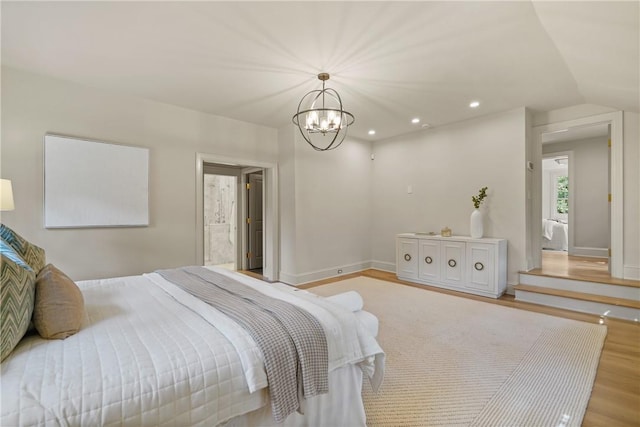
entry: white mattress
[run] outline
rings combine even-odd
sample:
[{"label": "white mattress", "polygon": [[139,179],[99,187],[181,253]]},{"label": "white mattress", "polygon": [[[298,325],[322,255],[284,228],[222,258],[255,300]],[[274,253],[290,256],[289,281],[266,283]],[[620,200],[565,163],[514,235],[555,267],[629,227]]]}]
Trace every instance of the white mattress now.
[{"label": "white mattress", "polygon": [[[211,323],[213,308],[199,304],[195,297],[172,290],[170,294],[146,275],[78,283],[84,294],[87,315],[80,333],[63,340],[45,341],[36,335],[25,338],[8,358],[2,362],[2,403],[0,425],[29,425],[62,423],[72,425],[217,425],[239,415],[254,411],[268,404],[268,394],[263,387],[251,394],[247,379],[255,380],[254,387],[259,387],[260,372],[249,372],[233,343]],[[373,348],[370,344],[359,360],[354,360],[352,353],[344,357],[345,364],[363,362],[373,366]],[[282,292],[286,300],[294,293],[257,282],[275,292]],[[365,412],[360,408],[355,408],[356,412]]]}]

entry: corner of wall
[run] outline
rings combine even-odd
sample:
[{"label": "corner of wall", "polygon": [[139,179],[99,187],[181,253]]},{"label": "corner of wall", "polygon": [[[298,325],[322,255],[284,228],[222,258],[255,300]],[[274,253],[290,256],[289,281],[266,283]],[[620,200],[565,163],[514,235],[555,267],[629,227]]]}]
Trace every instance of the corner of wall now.
[{"label": "corner of wall", "polygon": [[295,156],[295,130],[294,125],[290,124],[278,129],[278,152],[279,174],[279,185],[280,221],[279,227],[280,231],[280,256],[279,277],[282,282],[291,284],[295,284],[296,266],[296,222],[295,207],[296,203]]}]

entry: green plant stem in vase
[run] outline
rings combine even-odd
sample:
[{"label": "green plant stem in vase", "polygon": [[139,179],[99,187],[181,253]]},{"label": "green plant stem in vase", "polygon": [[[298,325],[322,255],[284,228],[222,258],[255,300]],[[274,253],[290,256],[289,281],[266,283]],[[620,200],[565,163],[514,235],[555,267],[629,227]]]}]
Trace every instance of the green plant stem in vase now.
[{"label": "green plant stem in vase", "polygon": [[479,209],[480,206],[487,195],[486,192],[488,188],[489,187],[484,187],[479,190],[478,196],[472,196],[472,201],[474,205],[474,208]]}]

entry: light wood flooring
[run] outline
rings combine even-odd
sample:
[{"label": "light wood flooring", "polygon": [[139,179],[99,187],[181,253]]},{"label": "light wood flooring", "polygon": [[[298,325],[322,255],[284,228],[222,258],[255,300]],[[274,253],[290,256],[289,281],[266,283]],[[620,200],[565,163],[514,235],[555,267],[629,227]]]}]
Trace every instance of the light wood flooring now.
[{"label": "light wood flooring", "polygon": [[607,259],[599,258],[575,256],[571,256],[562,251],[552,251],[544,250],[542,253],[542,267],[528,271],[529,274],[567,278],[584,281],[614,284],[624,286],[629,286],[640,287],[640,281],[612,278],[609,273]]},{"label": "light wood flooring", "polygon": [[[607,318],[606,322],[608,329],[607,335],[599,363],[597,374],[583,422],[584,427],[640,426],[640,324],[622,320]],[[302,288],[309,288],[353,277],[365,276],[423,289],[520,309],[587,322],[598,323],[599,316],[575,312],[516,301],[513,296],[505,295],[497,300],[438,288],[415,284],[397,279],[394,273],[384,272],[376,270],[367,270],[362,272],[316,282],[300,286]]]},{"label": "light wood flooring", "polygon": [[263,281],[267,281],[263,275],[263,270],[261,269],[255,269],[253,270],[239,270],[237,271],[241,273],[255,278]]}]

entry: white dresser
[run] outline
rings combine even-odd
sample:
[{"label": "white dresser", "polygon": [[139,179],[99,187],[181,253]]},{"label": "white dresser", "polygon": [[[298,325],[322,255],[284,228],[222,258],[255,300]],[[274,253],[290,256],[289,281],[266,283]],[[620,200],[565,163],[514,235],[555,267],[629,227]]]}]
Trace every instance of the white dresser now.
[{"label": "white dresser", "polygon": [[397,277],[403,280],[496,298],[502,295],[506,291],[507,261],[507,243],[506,239],[484,238],[476,239],[464,236],[443,237],[439,235],[432,235],[411,233],[397,234],[396,243],[396,267]]}]

